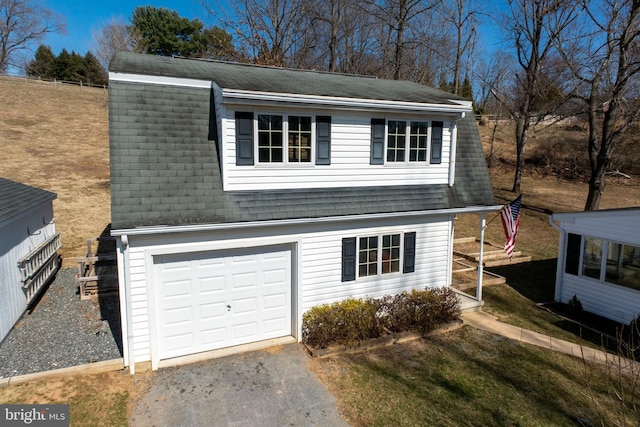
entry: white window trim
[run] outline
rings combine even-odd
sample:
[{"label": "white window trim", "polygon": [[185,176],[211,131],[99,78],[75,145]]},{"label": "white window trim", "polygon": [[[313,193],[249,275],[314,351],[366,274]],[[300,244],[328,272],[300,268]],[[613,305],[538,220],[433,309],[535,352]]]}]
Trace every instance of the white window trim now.
[{"label": "white window trim", "polygon": [[[306,168],[315,167],[316,157],[316,115],[312,114],[271,112],[265,111],[254,112],[253,128],[254,130],[254,150],[255,166],[271,168],[278,167],[283,167],[294,168],[292,167]],[[283,121],[283,144],[282,148],[283,152],[283,162],[260,162],[259,157],[259,138],[258,119],[260,115],[277,116],[281,116]],[[309,162],[293,162],[289,161],[288,143],[289,121],[289,116],[302,117],[311,117],[311,150]]]},{"label": "white window trim", "polygon": [[[637,289],[624,285],[610,282],[606,280],[606,274],[607,260],[609,253],[609,246],[611,243],[629,246],[638,247],[637,245],[631,243],[627,243],[602,237],[597,237],[581,234],[579,234],[581,237],[579,264],[578,277],[584,280],[589,280],[597,283],[601,285],[619,287],[619,288],[635,290]],[[597,279],[583,274],[583,263],[585,251],[585,247],[586,239],[600,240],[603,242],[602,247],[600,265],[600,275]],[[571,233],[575,235],[579,233]]]},{"label": "white window trim", "polygon": [[[356,276],[355,280],[368,280],[381,277],[381,276],[388,277],[403,275],[404,255],[404,231],[392,231],[394,232],[373,233],[356,235]],[[400,235],[400,245],[399,270],[396,272],[382,273],[382,251],[383,236],[387,235],[391,236],[396,235]],[[360,238],[370,238],[375,236],[378,240],[376,265],[377,267],[375,275],[360,276],[360,261],[359,257],[360,253]]]},{"label": "white window trim", "polygon": [[[392,118],[386,117],[385,120],[384,155],[384,165],[391,167],[397,166],[404,167],[422,167],[430,164],[430,153],[432,133],[432,124],[433,120],[424,118],[410,118],[406,117],[398,118]],[[405,161],[388,161],[387,158],[388,151],[389,123],[391,121],[406,121],[405,140]],[[427,122],[427,136],[426,157],[425,161],[410,161],[410,148],[411,126],[412,122]]]}]

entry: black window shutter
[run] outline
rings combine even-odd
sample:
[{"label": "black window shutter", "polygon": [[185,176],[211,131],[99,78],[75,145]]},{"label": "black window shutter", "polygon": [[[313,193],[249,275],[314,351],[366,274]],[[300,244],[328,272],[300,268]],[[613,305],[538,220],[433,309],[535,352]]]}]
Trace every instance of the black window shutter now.
[{"label": "black window shutter", "polygon": [[356,237],[352,237],[348,238],[342,238],[342,282],[355,280],[356,264]]},{"label": "black window shutter", "polygon": [[385,119],[371,119],[371,141],[370,164],[375,165],[379,165],[384,164],[385,126]]},{"label": "black window shutter", "polygon": [[331,161],[331,116],[316,116],[316,165],[330,165]]},{"label": "black window shutter", "polygon": [[443,127],[443,122],[439,121],[432,122],[431,154],[430,163],[433,164],[440,164],[442,160],[442,149]]},{"label": "black window shutter", "polygon": [[404,233],[404,254],[403,273],[411,273],[415,271],[415,258],[416,236],[416,232]]},{"label": "black window shutter", "polygon": [[572,233],[568,233],[567,238],[565,268],[566,273],[574,275],[578,275],[579,271],[579,263],[581,248],[581,235],[574,234]]},{"label": "black window shutter", "polygon": [[235,112],[236,128],[236,165],[254,165],[254,151],[253,146],[254,142],[253,131],[253,113],[249,112]]}]

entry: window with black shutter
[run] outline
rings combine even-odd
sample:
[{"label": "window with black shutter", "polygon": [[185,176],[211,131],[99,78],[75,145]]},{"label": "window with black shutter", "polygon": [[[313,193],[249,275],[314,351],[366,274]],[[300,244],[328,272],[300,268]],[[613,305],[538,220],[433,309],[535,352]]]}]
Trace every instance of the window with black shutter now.
[{"label": "window with black shutter", "polygon": [[443,122],[438,121],[434,121],[432,124],[431,147],[430,164],[440,164],[442,161],[442,151],[443,129]]},{"label": "window with black shutter", "polygon": [[316,165],[331,165],[331,116],[316,116]]},{"label": "window with black shutter", "polygon": [[355,280],[356,264],[356,239],[357,238],[353,237],[348,238],[342,238],[342,282]]},{"label": "window with black shutter", "polygon": [[254,147],[253,124],[253,113],[247,112],[235,112],[236,130],[236,165],[254,165]]}]

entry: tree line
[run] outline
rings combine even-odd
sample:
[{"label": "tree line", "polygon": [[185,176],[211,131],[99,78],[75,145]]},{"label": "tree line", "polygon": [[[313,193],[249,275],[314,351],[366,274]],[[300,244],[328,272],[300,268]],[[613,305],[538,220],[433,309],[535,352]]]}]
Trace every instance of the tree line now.
[{"label": "tree line", "polygon": [[[266,65],[368,75],[389,79],[405,79],[441,89],[473,100],[475,111],[507,116],[515,121],[514,137],[517,158],[512,191],[520,194],[529,130],[547,116],[581,114],[587,124],[588,140],[585,144],[590,164],[589,195],[584,209],[597,210],[604,187],[604,175],[610,165],[610,155],[640,114],[640,0],[506,0],[502,9],[482,0],[204,0],[204,9],[217,25],[207,28],[200,19],[188,19],[169,9],[147,6],[135,8],[129,21],[114,19],[93,33],[94,45],[92,53],[105,70],[114,52],[120,50],[159,55],[228,60]],[[500,31],[498,36],[503,43],[503,49],[487,52],[477,46],[482,24],[491,20]],[[20,43],[8,44],[11,50],[6,50],[7,31],[0,25],[0,73],[18,48]],[[0,0],[3,15],[10,12],[8,5],[31,4],[29,0]],[[60,29],[49,20],[41,20],[43,33]],[[27,72],[41,71],[40,60],[36,56]],[[30,14],[16,15],[15,22],[38,15]],[[54,59],[59,62],[82,63],[71,53],[72,61]]]},{"label": "tree line", "polygon": [[104,68],[93,54],[89,51],[83,56],[73,51],[70,53],[64,48],[58,56],[54,55],[50,47],[45,45],[40,45],[35,54],[34,59],[28,62],[25,72],[27,76],[37,78],[49,80],[56,80],[88,83],[86,84],[105,85],[108,83],[108,76]]}]

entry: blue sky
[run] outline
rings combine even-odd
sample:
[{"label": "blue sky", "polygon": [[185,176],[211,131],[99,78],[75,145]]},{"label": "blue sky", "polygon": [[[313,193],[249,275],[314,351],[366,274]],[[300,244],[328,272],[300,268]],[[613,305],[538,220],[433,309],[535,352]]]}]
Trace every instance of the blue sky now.
[{"label": "blue sky", "polygon": [[[120,17],[128,24],[135,7],[149,5],[177,11],[180,16],[191,19],[197,18],[204,22],[206,27],[217,24],[211,21],[200,0],[155,0],[151,3],[122,0],[93,1],[81,0],[43,0],[47,8],[52,10],[63,16],[66,22],[67,30],[66,34],[49,34],[42,43],[50,46],[54,54],[58,55],[63,48],[70,52],[74,51],[83,55],[92,48],[92,31],[97,31],[114,17]],[[479,32],[483,40],[479,40],[478,47],[486,51],[490,51],[496,48],[498,41],[495,35],[495,29],[485,24]],[[492,0],[490,9],[485,11],[489,13],[495,12],[504,8],[504,2]],[[214,4],[215,0],[208,3]]]},{"label": "blue sky", "polygon": [[43,43],[50,46],[54,54],[58,55],[63,48],[70,52],[74,51],[83,55],[92,48],[92,31],[96,31],[110,21],[112,17],[122,17],[124,22],[128,23],[135,8],[139,6],[151,5],[155,7],[162,7],[177,11],[180,16],[191,19],[197,18],[204,22],[207,27],[209,25],[207,13],[199,0],[154,0],[151,4],[138,1],[116,0],[99,1],[95,0],[91,1],[81,0],[72,1],[66,0],[44,0],[46,7],[63,16],[66,22],[67,34],[49,34]]}]

